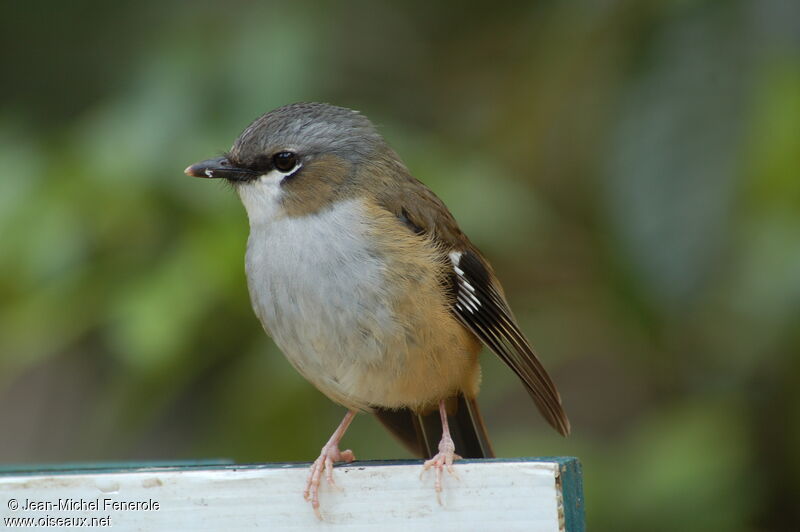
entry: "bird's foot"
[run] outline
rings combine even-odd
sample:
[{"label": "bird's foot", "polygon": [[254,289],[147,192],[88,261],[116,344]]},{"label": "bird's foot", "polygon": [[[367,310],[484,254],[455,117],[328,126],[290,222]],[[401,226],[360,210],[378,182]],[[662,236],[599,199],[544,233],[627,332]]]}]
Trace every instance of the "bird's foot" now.
[{"label": "bird's foot", "polygon": [[323,519],[320,512],[319,491],[323,474],[329,485],[336,487],[333,475],[333,463],[342,461],[349,463],[355,460],[355,456],[351,450],[340,451],[338,445],[330,442],[322,448],[320,455],[311,466],[304,494],[305,500],[311,502],[313,510],[318,518]]},{"label": "bird's foot", "polygon": [[431,468],[435,468],[435,488],[437,499],[440,505],[442,504],[441,493],[443,489],[442,484],[443,473],[445,469],[458,480],[458,476],[453,466],[454,460],[461,459],[461,456],[455,454],[455,444],[447,431],[443,435],[439,445],[439,451],[435,456],[424,463],[422,474]]}]

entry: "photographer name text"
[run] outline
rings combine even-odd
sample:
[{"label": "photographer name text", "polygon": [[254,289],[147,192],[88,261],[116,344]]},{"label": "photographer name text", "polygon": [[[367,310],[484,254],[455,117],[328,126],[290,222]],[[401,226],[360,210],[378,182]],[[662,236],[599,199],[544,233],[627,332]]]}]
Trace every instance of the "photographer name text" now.
[{"label": "photographer name text", "polygon": [[75,511],[110,511],[114,512],[135,511],[156,511],[160,510],[160,502],[151,499],[136,501],[117,500],[109,498],[86,499],[66,498],[60,498],[56,500],[40,500],[26,499],[22,501],[18,508],[20,511],[60,511],[64,512]]}]

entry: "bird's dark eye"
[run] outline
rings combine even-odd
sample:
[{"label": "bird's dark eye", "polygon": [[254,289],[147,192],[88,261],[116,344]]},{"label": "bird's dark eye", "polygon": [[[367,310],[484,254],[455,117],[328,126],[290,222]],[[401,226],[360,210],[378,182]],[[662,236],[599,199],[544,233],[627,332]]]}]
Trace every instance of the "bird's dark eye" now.
[{"label": "bird's dark eye", "polygon": [[272,157],[272,161],[275,168],[281,172],[289,172],[297,166],[297,155],[290,151],[283,151],[276,154]]}]

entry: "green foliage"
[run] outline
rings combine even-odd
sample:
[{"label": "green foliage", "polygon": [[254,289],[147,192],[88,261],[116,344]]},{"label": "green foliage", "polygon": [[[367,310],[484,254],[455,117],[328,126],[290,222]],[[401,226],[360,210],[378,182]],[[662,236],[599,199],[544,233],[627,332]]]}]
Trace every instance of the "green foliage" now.
[{"label": "green foliage", "polygon": [[[500,455],[580,455],[584,464],[588,521],[595,530],[787,530],[800,528],[800,512],[790,494],[800,489],[800,363],[800,9],[794,2],[721,2],[515,3],[485,11],[444,3],[251,3],[117,2],[86,10],[46,1],[36,8],[14,2],[4,20],[0,111],[0,462],[229,457],[241,461],[310,460],[342,413],[296,374],[264,334],[250,309],[242,264],[248,225],[241,205],[226,186],[183,176],[185,165],[221,152],[257,114],[294,100],[320,100],[358,108],[374,120],[414,172],[448,203],[468,234],[493,261],[520,320],[560,387],[575,431],[568,441],[550,433],[512,374],[486,354],[481,402]],[[365,415],[354,424],[345,441],[360,458],[406,457],[405,452]]]}]

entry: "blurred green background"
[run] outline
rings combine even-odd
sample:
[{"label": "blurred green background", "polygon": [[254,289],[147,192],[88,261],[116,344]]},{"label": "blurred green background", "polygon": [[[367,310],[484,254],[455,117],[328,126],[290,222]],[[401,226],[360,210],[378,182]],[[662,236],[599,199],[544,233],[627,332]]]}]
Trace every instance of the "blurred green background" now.
[{"label": "blurred green background", "polygon": [[[185,165],[224,151],[249,122],[270,108],[300,100],[324,101],[359,109],[377,123],[414,173],[446,201],[468,234],[494,264],[523,326],[559,385],[575,434],[564,440],[547,427],[512,374],[486,352],[481,403],[499,456],[578,455],[583,461],[589,526],[596,531],[800,530],[800,60],[800,1],[709,1],[499,2],[482,11],[459,3],[350,1],[318,2],[49,1],[2,3],[0,45],[0,463],[229,457],[241,461],[311,460],[344,412],[300,378],[266,337],[250,308],[243,269],[247,223],[243,208],[229,188],[182,175]],[[372,418],[361,415],[344,440],[360,458],[408,457]]]}]

